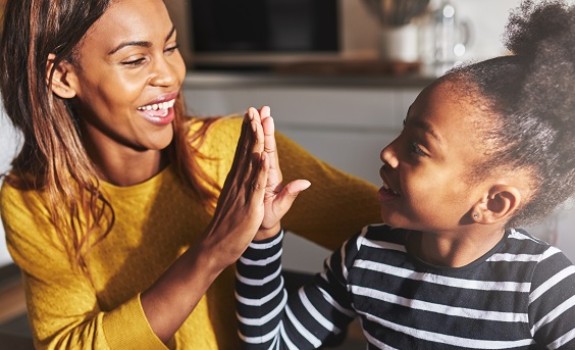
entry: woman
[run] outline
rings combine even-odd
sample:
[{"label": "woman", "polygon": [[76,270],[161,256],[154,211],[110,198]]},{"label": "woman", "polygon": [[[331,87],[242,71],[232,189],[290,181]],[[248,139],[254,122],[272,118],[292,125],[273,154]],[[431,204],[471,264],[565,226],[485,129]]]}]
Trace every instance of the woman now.
[{"label": "woman", "polygon": [[[246,123],[244,139],[254,144],[247,149],[241,148],[232,167],[242,122],[239,118],[185,119],[180,91],[186,70],[177,48],[175,29],[161,0],[8,0],[0,60],[3,102],[11,121],[24,133],[24,145],[4,183],[0,198],[9,251],[24,274],[29,315],[36,347],[43,349],[81,348],[192,349],[238,348],[234,313],[232,264],[248,243],[260,214],[253,206],[242,207],[235,194],[251,194],[242,184],[245,169],[254,162],[255,168],[246,175],[260,181],[260,167],[268,178],[274,178],[274,155],[253,161],[243,151],[261,152],[263,132],[259,122]],[[373,188],[318,161],[281,135],[277,135],[278,151],[286,180],[305,178],[313,182],[306,199],[295,205],[284,221],[285,227],[331,249],[338,245],[353,231],[378,217]],[[269,134],[271,121],[267,107],[260,111]],[[230,181],[219,194],[231,166]],[[256,130],[254,142],[250,130]]]}]

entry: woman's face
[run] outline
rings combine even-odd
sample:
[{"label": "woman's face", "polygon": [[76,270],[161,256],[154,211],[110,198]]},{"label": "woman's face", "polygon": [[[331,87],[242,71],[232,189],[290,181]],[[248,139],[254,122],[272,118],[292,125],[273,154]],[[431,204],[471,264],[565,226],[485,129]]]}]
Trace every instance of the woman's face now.
[{"label": "woman's face", "polygon": [[470,97],[457,92],[451,82],[447,81],[427,87],[417,98],[409,110],[402,133],[380,153],[384,164],[380,172],[384,185],[379,192],[383,222],[395,227],[431,232],[454,232],[460,230],[470,209],[485,192],[485,187],[480,183],[473,183],[471,175],[478,164],[482,164],[485,149],[482,144],[476,121],[482,120],[479,116],[483,112],[470,103]]},{"label": "woman's face", "polygon": [[119,0],[113,2],[107,11],[90,29],[80,43],[72,68],[74,74],[75,102],[84,131],[88,138],[88,147],[95,147],[100,154],[128,155],[148,151],[158,151],[168,146],[173,137],[174,102],[177,97],[185,75],[185,65],[177,47],[175,30],[162,0]]}]

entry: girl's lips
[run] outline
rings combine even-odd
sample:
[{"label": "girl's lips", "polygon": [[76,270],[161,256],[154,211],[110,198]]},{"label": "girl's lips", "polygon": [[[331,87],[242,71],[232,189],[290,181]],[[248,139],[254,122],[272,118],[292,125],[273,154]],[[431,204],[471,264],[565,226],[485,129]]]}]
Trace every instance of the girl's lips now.
[{"label": "girl's lips", "polygon": [[385,177],[382,176],[383,184],[381,188],[379,189],[378,194],[380,200],[389,200],[394,199],[400,197],[400,194],[392,189],[387,182]]},{"label": "girl's lips", "polygon": [[386,201],[398,198],[401,197],[396,192],[388,188],[384,185],[379,189],[378,194],[380,201]]}]

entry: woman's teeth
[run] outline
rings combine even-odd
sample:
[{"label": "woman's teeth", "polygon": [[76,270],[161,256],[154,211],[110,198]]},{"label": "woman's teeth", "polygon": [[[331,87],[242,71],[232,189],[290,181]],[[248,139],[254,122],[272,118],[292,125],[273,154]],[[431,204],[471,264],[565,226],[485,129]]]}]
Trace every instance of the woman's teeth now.
[{"label": "woman's teeth", "polygon": [[175,99],[173,100],[172,100],[155,104],[152,104],[139,107],[137,109],[141,111],[149,111],[166,110],[173,107],[175,103]]}]

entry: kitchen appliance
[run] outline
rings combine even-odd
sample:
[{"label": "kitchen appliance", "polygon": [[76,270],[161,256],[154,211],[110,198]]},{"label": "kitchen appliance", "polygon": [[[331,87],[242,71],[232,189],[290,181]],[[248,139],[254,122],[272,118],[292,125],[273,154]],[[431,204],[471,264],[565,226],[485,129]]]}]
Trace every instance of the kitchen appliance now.
[{"label": "kitchen appliance", "polygon": [[340,27],[339,0],[253,0],[245,1],[223,0],[165,0],[177,28],[181,50],[188,65],[196,69],[261,69],[276,63],[289,62],[296,60],[321,60],[338,56],[340,51]]}]

